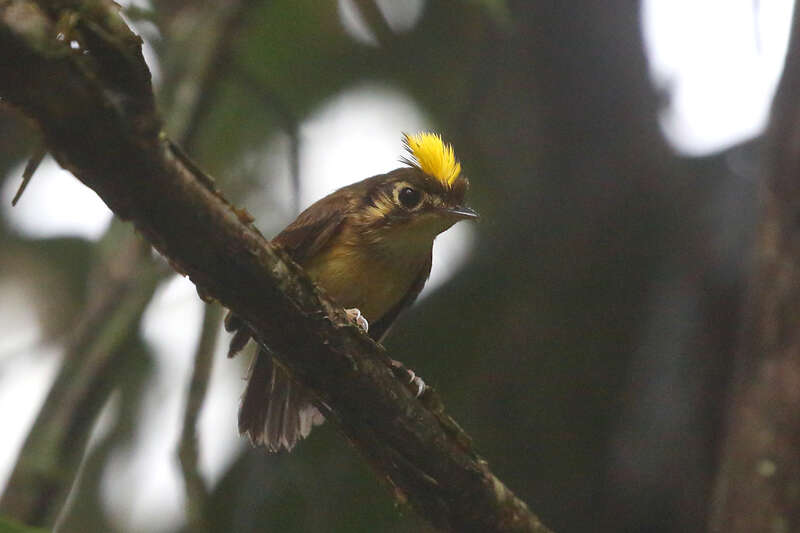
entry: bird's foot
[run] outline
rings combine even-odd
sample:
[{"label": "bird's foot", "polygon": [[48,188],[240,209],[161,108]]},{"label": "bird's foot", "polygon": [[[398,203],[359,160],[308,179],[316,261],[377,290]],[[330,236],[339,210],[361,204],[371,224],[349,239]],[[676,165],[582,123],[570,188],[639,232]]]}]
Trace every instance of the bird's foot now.
[{"label": "bird's foot", "polygon": [[369,324],[366,318],[362,314],[360,310],[356,308],[353,308],[345,310],[350,321],[358,326],[367,334],[369,328]]},{"label": "bird's foot", "polygon": [[427,388],[427,386],[421,378],[412,370],[406,367],[399,361],[391,359],[391,365],[394,372],[397,377],[402,380],[407,380],[407,386],[414,392],[416,397],[418,398],[422,396]]}]

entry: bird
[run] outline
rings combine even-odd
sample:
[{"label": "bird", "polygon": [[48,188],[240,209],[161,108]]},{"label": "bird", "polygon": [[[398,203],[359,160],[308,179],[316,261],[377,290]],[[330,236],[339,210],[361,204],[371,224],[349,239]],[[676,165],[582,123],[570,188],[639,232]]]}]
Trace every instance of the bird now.
[{"label": "bird", "polygon": [[[479,218],[477,213],[463,203],[470,184],[451,146],[437,133],[402,134],[406,154],[399,159],[403,166],[387,173],[374,176],[341,188],[312,204],[270,242],[280,247],[338,304],[345,308],[349,317],[377,342],[382,341],[399,315],[416,300],[430,275],[434,238],[459,221]],[[311,392],[293,379],[289,371],[274,358],[267,347],[259,345],[250,367],[238,414],[238,429],[254,446],[262,446],[269,452],[289,451],[325,419]],[[252,331],[233,313],[227,313],[225,328],[234,334],[230,342],[229,357],[236,355],[252,337]],[[407,371],[410,379],[418,384],[418,396],[425,387],[412,371],[395,362],[396,366]]]}]

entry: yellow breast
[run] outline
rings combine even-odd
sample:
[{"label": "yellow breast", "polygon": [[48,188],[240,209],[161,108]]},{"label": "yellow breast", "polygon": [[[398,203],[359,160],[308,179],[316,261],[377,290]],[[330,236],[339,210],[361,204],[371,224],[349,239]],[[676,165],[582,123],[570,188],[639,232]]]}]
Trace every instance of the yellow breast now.
[{"label": "yellow breast", "polygon": [[401,258],[388,256],[362,246],[356,246],[342,240],[338,240],[328,246],[302,265],[316,283],[345,308],[358,308],[370,322],[375,322],[396,305],[410,289],[425,266],[429,251],[422,254],[413,254]]}]

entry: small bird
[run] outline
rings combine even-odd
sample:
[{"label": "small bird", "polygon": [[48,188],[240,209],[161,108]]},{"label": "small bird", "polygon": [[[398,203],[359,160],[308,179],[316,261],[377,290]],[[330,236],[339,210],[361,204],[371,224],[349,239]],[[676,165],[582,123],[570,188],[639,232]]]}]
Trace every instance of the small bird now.
[{"label": "small bird", "polygon": [[[438,134],[422,132],[415,135],[404,134],[404,143],[408,154],[400,159],[406,166],[344,187],[314,203],[271,242],[286,251],[292,259],[302,266],[314,282],[338,303],[347,309],[348,316],[378,342],[383,339],[400,313],[414,302],[429,277],[432,261],[432,248],[435,237],[462,219],[477,219],[477,213],[463,204],[469,184],[450,144],[445,143]],[[324,421],[311,393],[293,380],[287,369],[274,359],[266,348],[260,346],[250,368],[239,412],[239,431],[255,445],[261,445],[271,452],[290,450],[316,426]],[[241,350],[251,337],[251,331],[234,315],[229,313],[225,328],[236,333],[231,341],[229,358]],[[419,394],[425,385],[418,379]],[[411,379],[416,379],[412,371],[406,370]]]}]

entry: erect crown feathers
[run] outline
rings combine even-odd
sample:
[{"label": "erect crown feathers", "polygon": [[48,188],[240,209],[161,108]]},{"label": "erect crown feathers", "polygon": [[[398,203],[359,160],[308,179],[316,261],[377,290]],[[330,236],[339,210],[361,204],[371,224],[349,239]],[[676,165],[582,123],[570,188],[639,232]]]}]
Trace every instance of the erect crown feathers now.
[{"label": "erect crown feathers", "polygon": [[450,188],[459,176],[461,171],[461,163],[456,159],[452,145],[444,142],[439,134],[428,132],[421,132],[414,135],[404,134],[404,143],[410,157],[402,157],[401,161],[418,169],[437,180],[446,187]]}]

